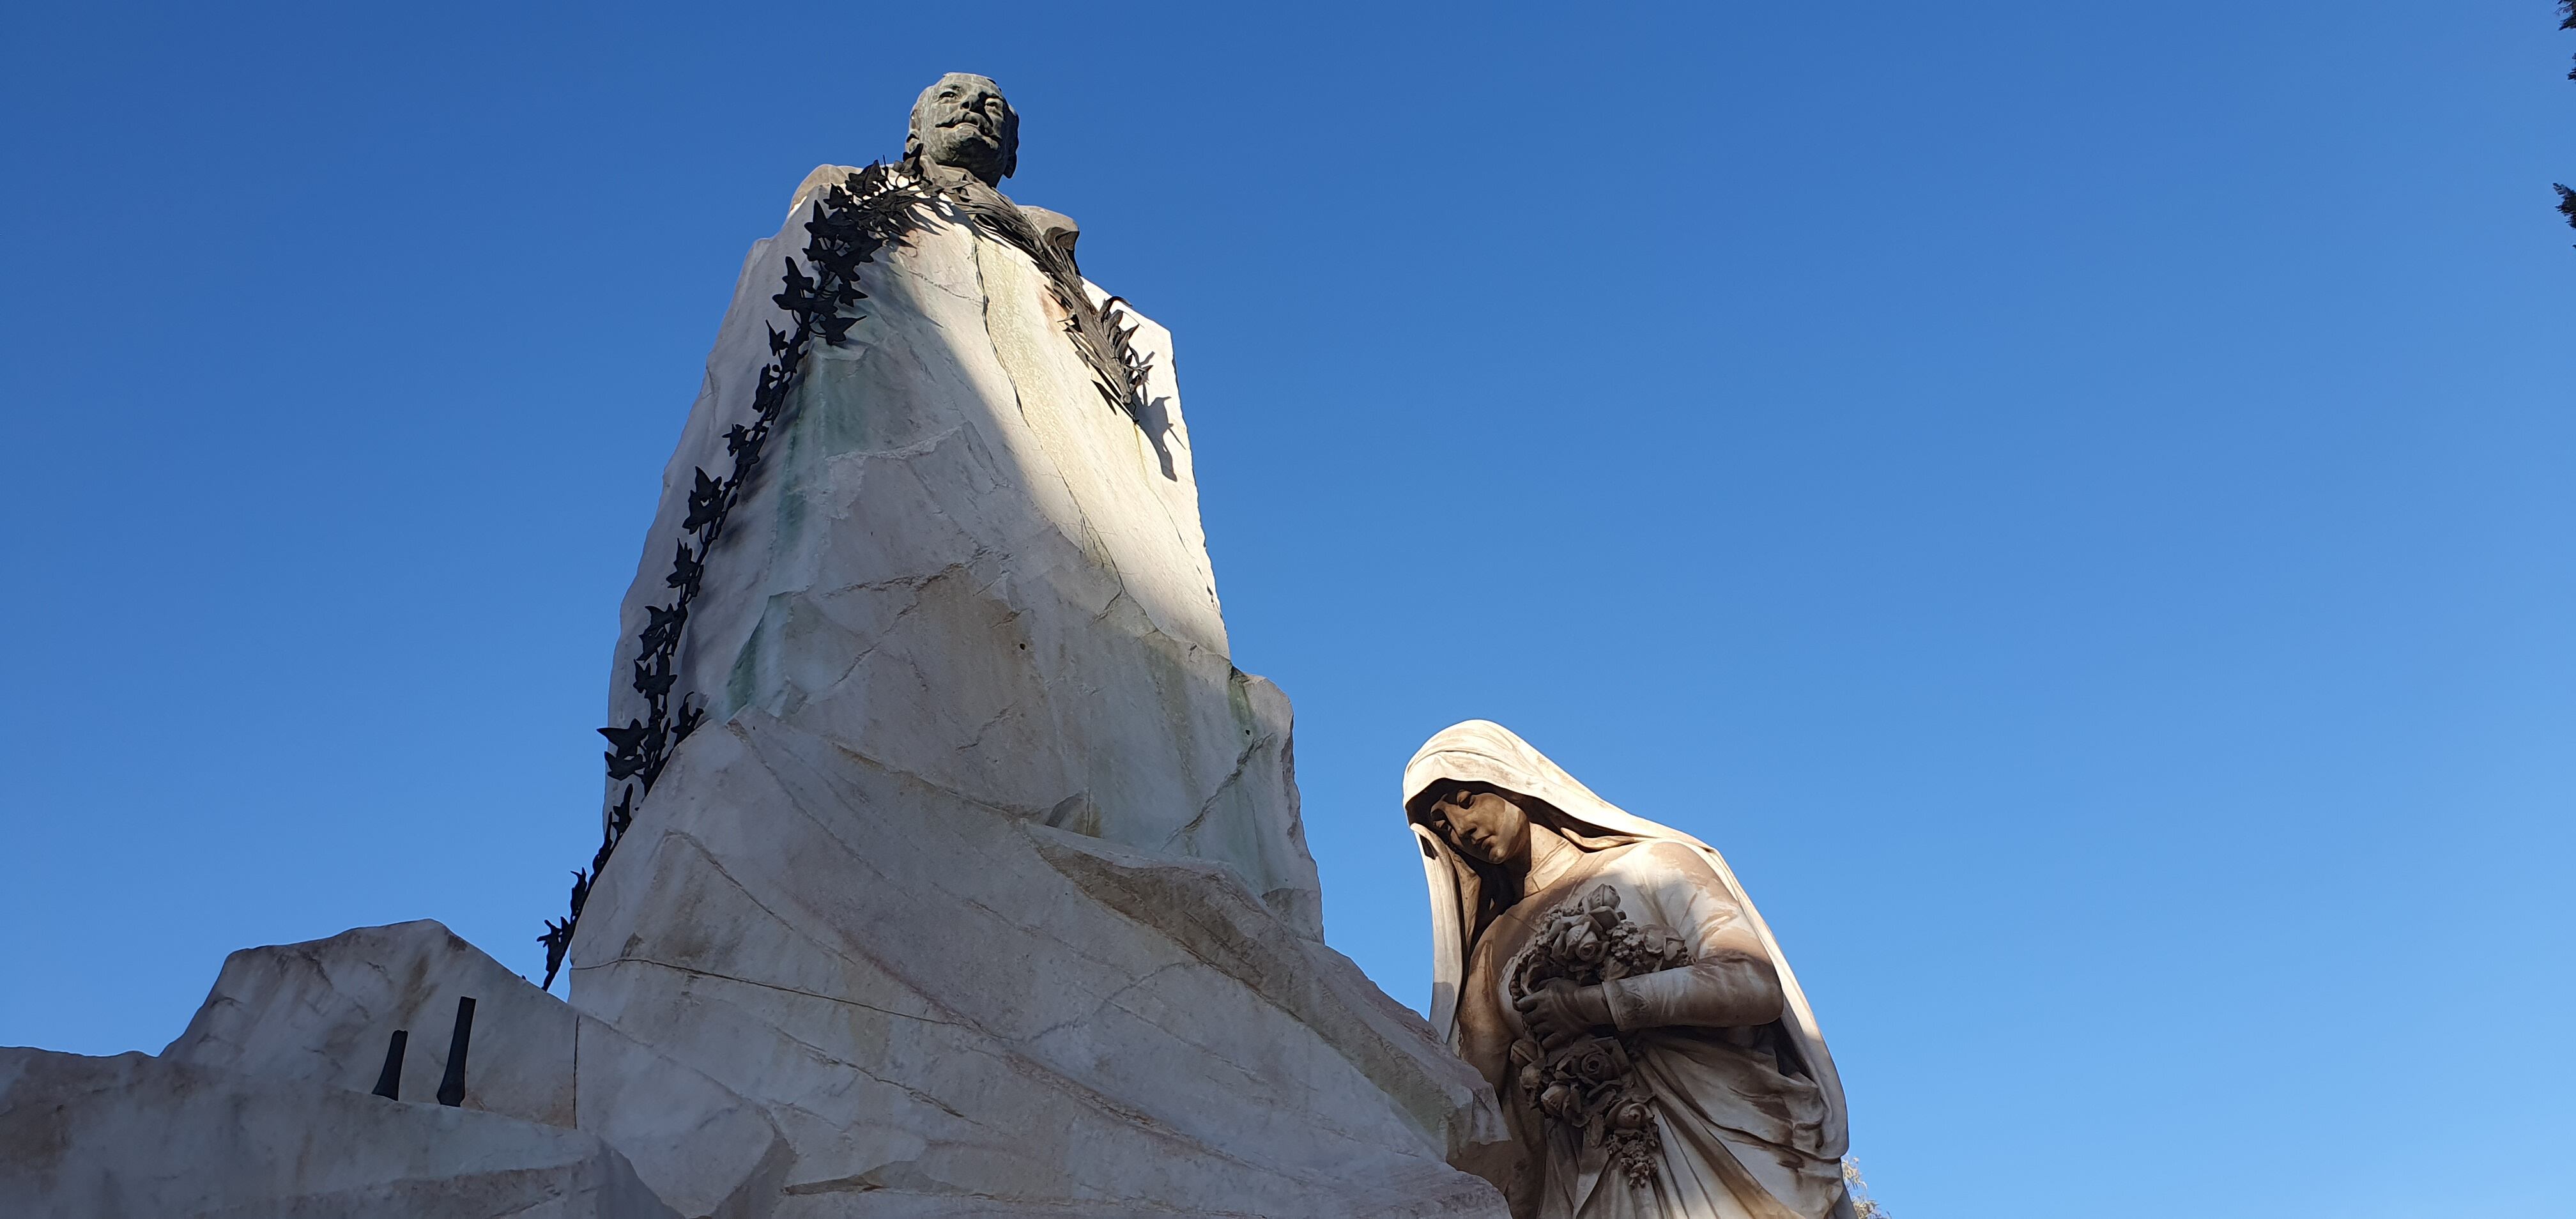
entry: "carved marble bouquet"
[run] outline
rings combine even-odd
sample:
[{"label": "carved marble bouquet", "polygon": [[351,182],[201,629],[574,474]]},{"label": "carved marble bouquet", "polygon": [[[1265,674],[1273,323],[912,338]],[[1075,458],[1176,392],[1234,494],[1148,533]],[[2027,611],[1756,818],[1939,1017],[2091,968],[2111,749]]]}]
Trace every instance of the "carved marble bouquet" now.
[{"label": "carved marble bouquet", "polygon": [[[1587,1145],[1605,1146],[1632,1183],[1641,1186],[1652,1181],[1660,1142],[1652,1118],[1650,1088],[1632,1076],[1632,1053],[1624,1035],[1558,1035],[1548,1045],[1526,1036],[1511,1048],[1521,1090],[1551,1121],[1580,1132]],[[1690,948],[1667,928],[1633,922],[1619,908],[1621,900],[1615,888],[1603,883],[1578,902],[1569,902],[1552,909],[1508,968],[1508,994],[1514,1002],[1554,985],[1595,986],[1632,976],[1690,964]]]}]

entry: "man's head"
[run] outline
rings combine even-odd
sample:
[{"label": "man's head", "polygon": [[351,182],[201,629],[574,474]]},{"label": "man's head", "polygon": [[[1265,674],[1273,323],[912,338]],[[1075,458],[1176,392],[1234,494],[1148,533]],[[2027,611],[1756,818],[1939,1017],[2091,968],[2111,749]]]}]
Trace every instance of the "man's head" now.
[{"label": "man's head", "polygon": [[991,186],[1015,172],[1019,120],[993,80],[977,75],[950,72],[923,92],[912,109],[905,156],[962,170]]}]

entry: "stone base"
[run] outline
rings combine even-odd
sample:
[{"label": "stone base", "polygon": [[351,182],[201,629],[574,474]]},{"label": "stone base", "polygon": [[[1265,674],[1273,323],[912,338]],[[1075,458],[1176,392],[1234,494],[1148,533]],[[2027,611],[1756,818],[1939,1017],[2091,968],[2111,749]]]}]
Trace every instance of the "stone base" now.
[{"label": "stone base", "polygon": [[445,1069],[458,997],[476,998],[462,1107],[595,1134],[631,1155],[648,1186],[687,1215],[734,1213],[775,1191],[784,1146],[775,1128],[740,1097],[535,987],[434,920],[348,931],[325,940],[242,950],[230,955],[210,995],[181,1037],[163,1052],[164,1060],[351,1091],[370,1092],[378,1079],[390,1033],[400,1028],[410,1035],[398,1094],[407,1101],[433,1101]]},{"label": "stone base", "polygon": [[[1271,909],[1224,863],[1149,852],[1032,823],[851,758],[845,750],[754,712],[691,738],[591,896],[574,949],[573,1000],[582,1011],[704,1074],[766,1113],[793,1150],[777,1215],[839,1214],[864,1195],[871,1215],[992,1213],[1424,1216],[1503,1213],[1487,1182],[1454,1168],[1489,1153],[1505,1139],[1498,1109],[1479,1077],[1347,960]],[[594,1063],[583,1059],[581,1090],[592,1090]]]},{"label": "stone base", "polygon": [[595,1135],[473,1110],[383,1099],[363,1092],[163,1060],[135,1053],[105,1059],[10,1047],[0,1050],[0,1214],[15,1216],[118,1216],[324,1219],[376,1215],[436,1219],[677,1219],[638,1177],[626,1158]]}]

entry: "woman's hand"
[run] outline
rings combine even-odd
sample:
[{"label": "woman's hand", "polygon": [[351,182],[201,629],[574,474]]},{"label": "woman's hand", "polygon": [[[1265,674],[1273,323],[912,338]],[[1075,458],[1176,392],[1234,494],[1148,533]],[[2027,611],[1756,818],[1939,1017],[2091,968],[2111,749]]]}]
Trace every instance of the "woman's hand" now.
[{"label": "woman's hand", "polygon": [[1578,986],[1561,978],[1549,982],[1541,989],[1523,997],[1516,1004],[1533,1036],[1537,1037],[1544,1048],[1552,1049],[1593,1029],[1611,1026],[1612,1020],[1606,996],[1600,986]]}]

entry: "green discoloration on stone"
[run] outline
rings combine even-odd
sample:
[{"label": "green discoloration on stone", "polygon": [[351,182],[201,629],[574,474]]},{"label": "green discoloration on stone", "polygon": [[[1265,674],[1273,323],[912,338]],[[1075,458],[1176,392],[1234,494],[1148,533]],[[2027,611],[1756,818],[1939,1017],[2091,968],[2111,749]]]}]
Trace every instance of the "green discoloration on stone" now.
[{"label": "green discoloration on stone", "polygon": [[1251,768],[1272,763],[1267,758],[1255,756],[1257,748],[1265,743],[1264,727],[1250,697],[1251,676],[1229,665],[1227,692],[1230,717],[1235,729],[1231,743],[1240,773],[1221,790],[1212,795],[1200,827],[1199,843],[1203,848],[1212,838],[1219,848],[1208,855],[1242,862],[1232,865],[1254,877],[1256,890],[1286,876],[1268,838],[1261,830],[1261,818],[1251,793],[1256,782],[1250,775]]},{"label": "green discoloration on stone", "polygon": [[728,675],[723,708],[710,708],[711,716],[718,722],[729,720],[734,712],[754,701],[760,693],[762,658],[779,600],[773,597],[739,650]]},{"label": "green discoloration on stone", "polygon": [[1248,690],[1248,675],[1230,665],[1228,683],[1229,710],[1236,725],[1247,743],[1257,736],[1259,725],[1257,717],[1251,705]]},{"label": "green discoloration on stone", "polygon": [[867,349],[854,341],[844,349],[817,354],[808,367],[809,382],[804,388],[808,410],[799,422],[817,460],[845,453],[868,450],[872,444],[871,412],[866,409],[865,394],[858,391],[865,382],[860,366]]},{"label": "green discoloration on stone", "polygon": [[[1178,653],[1179,647],[1166,637],[1156,633],[1143,636],[1141,652],[1152,681],[1158,707],[1176,742],[1178,756],[1185,761],[1196,754],[1195,727],[1189,714],[1193,679]],[[1194,786],[1208,777],[1192,774],[1187,776]]]},{"label": "green discoloration on stone", "polygon": [[774,439],[780,450],[770,471],[777,523],[770,546],[772,560],[793,553],[808,516],[804,492],[813,445],[809,437],[815,394],[813,385],[809,380],[799,384],[779,435]]}]

